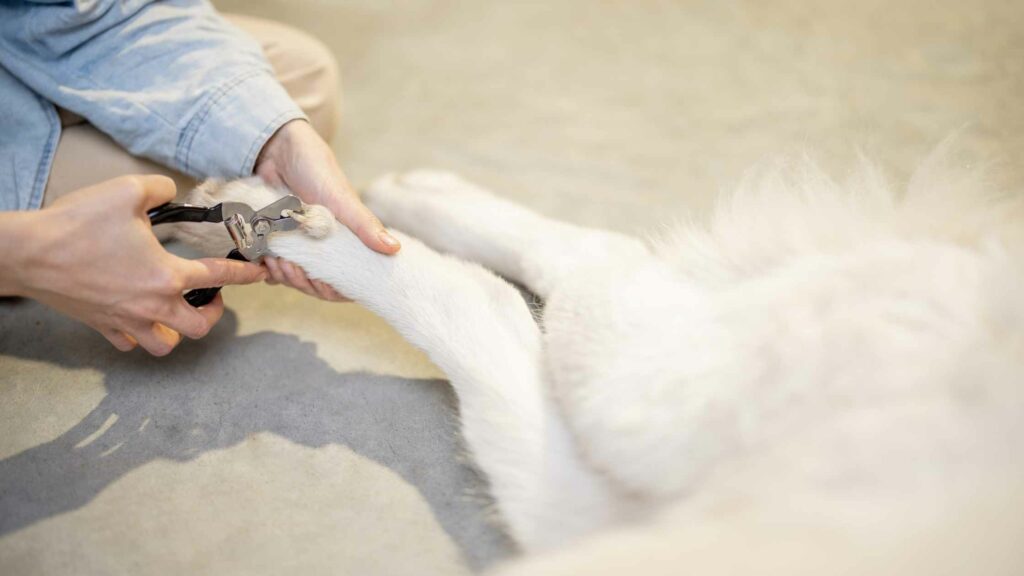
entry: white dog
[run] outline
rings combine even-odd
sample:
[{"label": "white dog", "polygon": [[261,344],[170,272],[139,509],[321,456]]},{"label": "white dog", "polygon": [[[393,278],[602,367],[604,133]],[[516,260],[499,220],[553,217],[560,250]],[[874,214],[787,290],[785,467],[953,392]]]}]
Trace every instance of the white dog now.
[{"label": "white dog", "polygon": [[[502,517],[526,556],[498,570],[508,574],[619,574],[1024,573],[1024,200],[993,197],[978,174],[952,169],[941,151],[919,169],[902,195],[894,194],[873,167],[865,165],[859,178],[841,187],[807,163],[751,180],[720,206],[707,227],[688,227],[655,243],[549,220],[446,173],[420,172],[383,178],[366,191],[366,202],[386,223],[406,233],[401,253],[390,258],[370,251],[323,210],[310,209],[302,231],[275,235],[271,250],[380,315],[444,370],[458,394],[464,442],[486,476]],[[202,204],[235,199],[262,207],[282,194],[253,179],[201,186],[190,200]],[[488,269],[527,287],[546,302],[540,327],[517,290]],[[184,231],[187,240],[217,254],[229,246],[201,225]]]}]

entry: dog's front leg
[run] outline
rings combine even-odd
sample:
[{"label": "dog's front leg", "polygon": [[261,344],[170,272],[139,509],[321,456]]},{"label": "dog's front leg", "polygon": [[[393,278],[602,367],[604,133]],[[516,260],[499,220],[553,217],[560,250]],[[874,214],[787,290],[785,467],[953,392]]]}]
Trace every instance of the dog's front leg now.
[{"label": "dog's front leg", "polygon": [[370,252],[352,233],[328,217],[329,232],[324,239],[313,239],[301,233],[281,234],[270,239],[274,253],[303,267],[310,277],[321,280],[383,317],[414,345],[424,350],[448,376],[459,397],[463,436],[477,463],[489,478],[492,492],[512,534],[525,548],[533,550],[561,544],[607,522],[612,513],[612,499],[602,479],[585,466],[544,385],[541,334],[526,305],[514,287],[477,266],[438,254],[412,238],[402,236],[403,251],[391,257]]}]

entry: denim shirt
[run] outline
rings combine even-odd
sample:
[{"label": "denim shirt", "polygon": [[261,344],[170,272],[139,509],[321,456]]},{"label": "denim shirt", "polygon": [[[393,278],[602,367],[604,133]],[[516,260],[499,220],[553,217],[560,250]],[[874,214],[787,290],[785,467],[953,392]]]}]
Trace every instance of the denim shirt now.
[{"label": "denim shirt", "polygon": [[258,44],[221,18],[207,1],[199,0],[130,0],[22,1],[0,0],[0,210],[19,210],[39,208],[61,129],[56,106],[78,113],[133,154],[143,156],[193,176],[230,178],[252,175],[255,160],[267,139],[284,123],[305,116],[276,80]]}]

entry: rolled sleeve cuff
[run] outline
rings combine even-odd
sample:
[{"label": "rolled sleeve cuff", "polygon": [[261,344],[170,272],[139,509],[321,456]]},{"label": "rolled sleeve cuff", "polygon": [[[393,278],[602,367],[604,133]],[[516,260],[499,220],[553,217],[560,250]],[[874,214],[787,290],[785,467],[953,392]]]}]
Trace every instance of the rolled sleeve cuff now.
[{"label": "rolled sleeve cuff", "polygon": [[264,70],[258,69],[241,74],[224,83],[209,97],[181,134],[175,156],[179,168],[191,175],[201,178],[211,177],[234,178],[252,175],[257,157],[267,141],[281,126],[295,119],[306,119],[305,115],[274,77]]}]

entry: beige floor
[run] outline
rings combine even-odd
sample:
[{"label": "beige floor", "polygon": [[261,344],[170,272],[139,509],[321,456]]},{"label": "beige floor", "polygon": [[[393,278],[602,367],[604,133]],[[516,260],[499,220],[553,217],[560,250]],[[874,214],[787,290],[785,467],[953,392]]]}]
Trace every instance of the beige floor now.
[{"label": "beige floor", "polygon": [[[935,142],[961,127],[967,152],[1003,158],[1010,181],[1024,182],[1024,2],[884,1],[470,2],[460,1],[220,0],[222,9],[278,18],[322,37],[341,61],[345,91],[343,130],[334,147],[353,179],[360,184],[383,172],[426,166],[454,169],[552,216],[635,233],[650,233],[690,213],[700,217],[749,165],[781,152],[808,148],[841,173],[858,146],[881,160],[896,178],[904,177]],[[0,303],[0,574],[216,573],[453,574],[479,568],[509,554],[512,547],[491,521],[482,482],[463,462],[454,425],[453,398],[435,368],[379,321],[352,305],[327,305],[270,286],[227,290],[231,313],[210,337],[161,360],[111,352],[99,338],[31,303]]]}]

